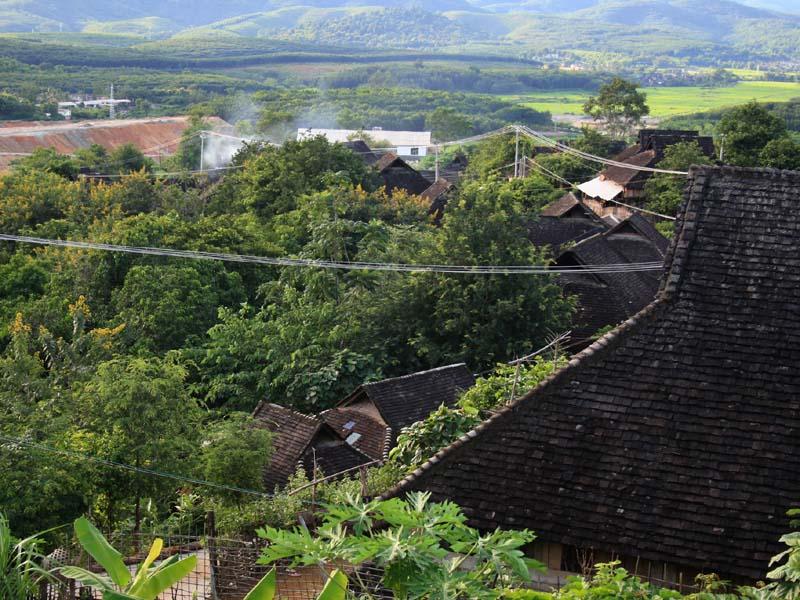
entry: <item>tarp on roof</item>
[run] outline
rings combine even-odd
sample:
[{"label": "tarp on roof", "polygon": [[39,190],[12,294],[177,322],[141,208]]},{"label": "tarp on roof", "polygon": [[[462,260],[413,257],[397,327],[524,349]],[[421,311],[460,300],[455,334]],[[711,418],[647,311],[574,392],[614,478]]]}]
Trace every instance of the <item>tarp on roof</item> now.
[{"label": "tarp on roof", "polygon": [[591,198],[599,198],[605,200],[611,200],[623,193],[624,188],[613,181],[608,180],[598,177],[578,186],[578,189]]}]

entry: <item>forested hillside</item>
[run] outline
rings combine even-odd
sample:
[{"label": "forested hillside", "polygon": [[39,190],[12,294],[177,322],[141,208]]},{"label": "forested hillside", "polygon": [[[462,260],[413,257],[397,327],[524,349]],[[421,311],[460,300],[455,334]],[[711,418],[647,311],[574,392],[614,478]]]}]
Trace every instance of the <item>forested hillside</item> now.
[{"label": "forested hillside", "polygon": [[421,8],[408,2],[372,0],[344,3],[340,1],[297,2],[290,0],[266,3],[249,0],[222,3],[177,1],[168,3],[142,2],[133,5],[118,3],[107,6],[92,0],[54,3],[43,0],[0,0],[0,31],[80,31],[141,36],[145,40],[189,33],[196,38],[224,35],[280,38],[338,45],[383,48],[446,48],[453,50],[475,47],[492,54],[518,55],[520,50],[537,52],[559,49],[629,52],[637,55],[674,53],[695,57],[708,55],[713,48],[716,58],[776,57],[796,58],[800,39],[800,16],[777,12],[728,0],[577,0],[565,3],[542,0],[520,3],[456,0],[435,3]]}]

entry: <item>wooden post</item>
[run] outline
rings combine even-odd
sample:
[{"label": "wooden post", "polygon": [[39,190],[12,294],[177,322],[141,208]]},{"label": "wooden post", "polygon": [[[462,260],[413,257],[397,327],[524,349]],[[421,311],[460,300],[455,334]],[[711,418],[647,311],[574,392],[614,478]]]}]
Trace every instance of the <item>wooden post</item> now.
[{"label": "wooden post", "polygon": [[207,511],[205,519],[205,526],[206,542],[208,553],[208,557],[210,569],[210,585],[213,599],[216,600],[218,597],[217,582],[218,566],[218,558],[217,535],[215,523],[215,515],[214,511]]},{"label": "wooden post", "polygon": [[368,488],[367,481],[367,474],[366,467],[362,466],[359,470],[360,475],[361,489],[361,493],[362,499],[367,497]]}]

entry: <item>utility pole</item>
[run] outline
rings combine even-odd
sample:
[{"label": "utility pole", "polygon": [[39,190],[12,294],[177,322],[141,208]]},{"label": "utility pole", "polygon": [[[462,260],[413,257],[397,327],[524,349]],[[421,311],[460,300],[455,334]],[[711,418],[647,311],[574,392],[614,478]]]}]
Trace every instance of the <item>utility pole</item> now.
[{"label": "utility pole", "polygon": [[437,144],[435,147],[435,181],[439,181],[439,147]]},{"label": "utility pole", "polygon": [[519,130],[518,126],[515,126],[516,137],[515,144],[515,150],[514,173],[514,178],[517,178],[519,175]]},{"label": "utility pole", "polygon": [[200,137],[201,144],[200,155],[200,166],[199,170],[202,171],[204,170],[204,150],[205,134],[201,132]]},{"label": "utility pole", "polygon": [[726,134],[721,134],[720,155],[719,159],[721,164],[724,160],[724,146]]},{"label": "utility pole", "polygon": [[115,119],[116,115],[114,100],[114,84],[112,83],[110,87],[110,94],[109,113],[110,119]]}]

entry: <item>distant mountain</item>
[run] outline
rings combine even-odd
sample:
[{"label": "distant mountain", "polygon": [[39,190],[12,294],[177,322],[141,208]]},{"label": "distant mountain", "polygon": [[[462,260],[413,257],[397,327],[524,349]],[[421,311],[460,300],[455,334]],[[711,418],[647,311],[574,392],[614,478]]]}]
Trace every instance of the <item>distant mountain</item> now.
[{"label": "distant mountain", "polygon": [[798,10],[797,0],[440,0],[424,2],[420,0],[78,0],[77,0],[0,0],[0,31],[83,31],[91,33],[113,33],[161,38],[177,34],[260,37],[356,46],[410,48],[442,48],[481,47],[490,51],[517,53],[521,50],[576,49],[656,55],[664,53],[745,56],[800,58],[800,14],[780,13],[773,9]]}]

